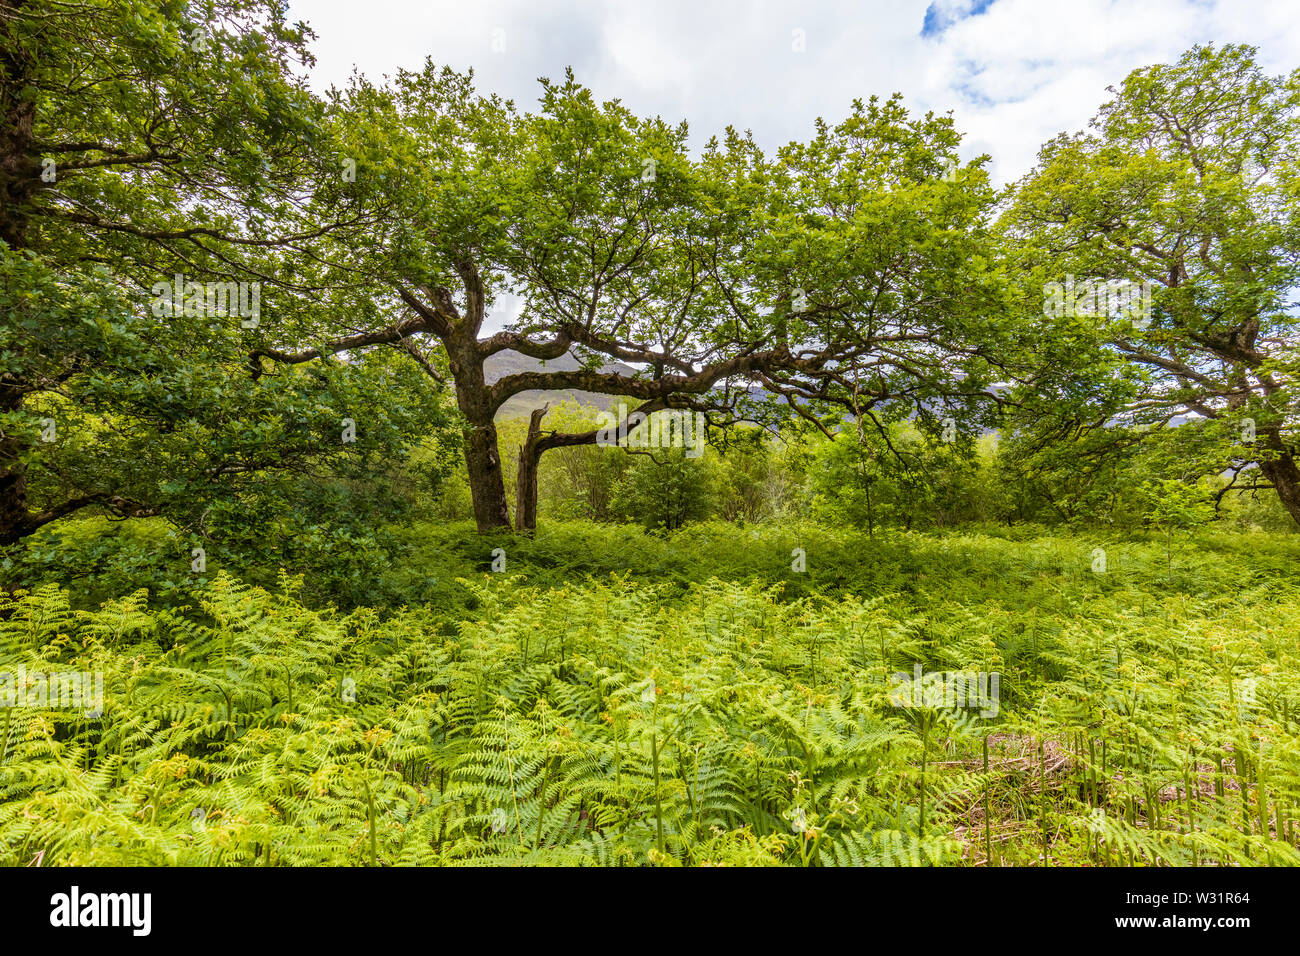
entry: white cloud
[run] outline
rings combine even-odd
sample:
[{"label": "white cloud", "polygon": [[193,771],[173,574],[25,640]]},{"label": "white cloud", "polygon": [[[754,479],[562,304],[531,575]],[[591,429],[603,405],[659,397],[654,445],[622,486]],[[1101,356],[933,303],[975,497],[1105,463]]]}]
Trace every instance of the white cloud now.
[{"label": "white cloud", "polygon": [[[314,81],[320,88],[345,82],[354,65],[373,78],[422,63],[425,56],[460,69],[474,68],[481,86],[528,104],[536,99],[538,76],[560,77],[567,65],[602,98],[620,98],[633,110],[689,120],[696,146],[729,124],[750,129],[767,148],[808,134],[815,116],[841,117],[854,97],[902,92],[913,109],[951,110],[965,135],[963,155],[992,154],[995,178],[1006,182],[1029,170],[1039,144],[1059,132],[1080,129],[1106,98],[1105,88],[1136,67],[1172,59],[1196,42],[1249,42],[1258,45],[1265,67],[1280,72],[1300,65],[1300,23],[1291,0],[1074,0],[1069,6],[1037,0],[876,0],[872,2],[789,0],[703,2],[699,0],[660,0],[648,5],[601,0],[488,0],[482,3],[385,0],[294,0],[291,13],[312,23],[319,35]],[[806,51],[792,50],[792,31],[804,30]],[[505,52],[493,52],[493,30],[504,31]]]},{"label": "white cloud", "polygon": [[[953,113],[966,159],[988,152],[995,182],[1013,181],[1031,168],[1040,144],[1060,132],[1081,130],[1107,97],[1106,89],[1137,67],[1170,61],[1195,43],[1245,42],[1258,46],[1265,69],[1286,73],[1300,65],[1300,20],[1291,0],[1074,0],[1068,5],[1041,0],[755,0],[663,0],[634,4],[609,0],[365,0],[291,0],[291,14],[312,24],[319,36],[313,81],[318,88],[344,84],[354,65],[375,80],[401,66],[415,69],[426,57],[461,70],[473,68],[480,87],[531,105],[537,98],[539,77],[559,78],[567,65],[602,99],[619,98],[635,112],[689,122],[696,147],[729,125],[751,130],[766,149],[810,134],[815,117],[841,118],[854,98],[902,92],[910,109]],[[494,30],[504,31],[505,52],[493,52]],[[804,53],[792,48],[795,29],[807,38]]]}]

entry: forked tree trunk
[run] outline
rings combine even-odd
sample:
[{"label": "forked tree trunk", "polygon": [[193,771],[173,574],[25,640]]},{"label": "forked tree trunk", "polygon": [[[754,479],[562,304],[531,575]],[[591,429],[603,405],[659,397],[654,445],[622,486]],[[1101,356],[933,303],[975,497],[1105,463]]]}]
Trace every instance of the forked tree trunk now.
[{"label": "forked tree trunk", "polygon": [[[551,432],[543,435],[540,427],[549,405],[532,412],[526,440],[520,451],[516,496],[516,530],[529,533],[535,531],[538,503],[538,471],[542,455],[550,449],[596,445],[602,430],[596,429],[578,433]],[[666,401],[656,399],[641,406],[639,410],[647,415],[667,407]],[[635,433],[647,419],[643,418],[628,427],[627,436]]]},{"label": "forked tree trunk", "polygon": [[542,437],[540,427],[550,404],[532,411],[525,441],[519,450],[515,523],[516,531],[531,534],[536,528],[538,490],[538,467],[542,450],[539,446]]},{"label": "forked tree trunk", "polygon": [[498,437],[494,422],[494,413],[484,375],[483,362],[472,340],[454,340],[444,341],[450,362],[458,405],[469,425],[464,451],[477,530],[481,533],[511,526],[498,445]]},{"label": "forked tree trunk", "polygon": [[489,419],[486,423],[471,424],[465,447],[465,455],[477,529],[481,532],[510,527],[510,518],[498,448],[498,436],[494,425]]}]

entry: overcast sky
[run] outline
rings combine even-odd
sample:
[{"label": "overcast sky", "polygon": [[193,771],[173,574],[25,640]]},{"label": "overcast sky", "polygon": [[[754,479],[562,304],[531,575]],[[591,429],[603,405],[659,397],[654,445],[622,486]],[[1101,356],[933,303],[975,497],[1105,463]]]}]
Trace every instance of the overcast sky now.
[{"label": "overcast sky", "polygon": [[1137,66],[1170,61],[1196,42],[1244,42],[1256,45],[1269,72],[1288,72],[1300,65],[1300,0],[810,0],[638,0],[291,0],[291,13],[316,29],[314,85],[343,85],[354,66],[376,80],[400,67],[416,68],[430,55],[437,64],[474,70],[480,87],[531,106],[538,96],[537,77],[560,78],[566,65],[602,99],[619,98],[636,112],[689,122],[695,148],[728,125],[751,130],[766,148],[810,135],[814,118],[841,119],[853,98],[901,92],[914,110],[952,111],[963,139],[962,159],[988,152],[995,183],[1013,180],[1031,168],[1039,145],[1057,132],[1080,130],[1107,96],[1105,89]]},{"label": "overcast sky", "polygon": [[[689,123],[695,149],[728,125],[751,130],[765,149],[812,135],[814,118],[842,119],[853,99],[901,92],[912,110],[951,111],[963,138],[963,161],[987,152],[995,185],[1017,179],[1032,167],[1040,144],[1059,132],[1081,130],[1108,96],[1105,89],[1139,66],[1171,61],[1195,43],[1245,42],[1257,46],[1263,67],[1276,74],[1300,67],[1300,0],[798,0],[454,0],[291,0],[292,16],[307,21],[318,35],[313,83],[320,90],[344,85],[354,67],[377,81],[401,67],[418,68],[427,56],[461,71],[473,68],[479,87],[530,106],[537,101],[539,77],[561,78],[566,65],[602,99],[618,98],[636,112]],[[498,302],[487,323],[493,330],[514,317],[516,301]]]}]

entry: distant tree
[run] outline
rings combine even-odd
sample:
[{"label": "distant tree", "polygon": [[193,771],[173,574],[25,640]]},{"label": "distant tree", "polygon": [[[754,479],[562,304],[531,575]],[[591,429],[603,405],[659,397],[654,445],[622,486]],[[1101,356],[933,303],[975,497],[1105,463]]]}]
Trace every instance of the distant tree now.
[{"label": "distant tree", "polygon": [[907,529],[952,526],[981,516],[981,489],[978,479],[980,465],[972,436],[946,441],[921,433],[915,426],[905,423],[891,427],[887,441],[871,431],[843,428],[833,440],[817,443],[809,473],[815,514],[832,522],[843,521],[872,532],[879,526],[900,525]]},{"label": "distant tree", "polygon": [[681,448],[634,453],[636,460],[615,486],[613,507],[616,511],[653,529],[676,530],[691,521],[704,519],[711,514],[714,505],[708,466],[701,460],[687,457]]},{"label": "distant tree", "polygon": [[[1020,243],[1021,273],[1046,293],[1048,307],[1066,305],[1039,321],[1045,351],[1052,351],[1065,376],[1049,377],[1033,405],[1036,417],[1056,407],[1066,430],[1044,435],[1049,441],[1073,429],[1152,424],[1158,430],[1191,415],[1218,423],[1236,470],[1253,469],[1275,488],[1284,507],[1300,523],[1300,437],[1300,322],[1293,297],[1300,280],[1300,73],[1271,78],[1258,67],[1253,47],[1196,47],[1173,64],[1147,67],[1131,73],[1097,115],[1089,132],[1055,138],[1042,149],[1037,168],[1018,185],[1002,226]],[[1151,310],[1141,315],[1096,300],[1103,283],[1151,284]],[[1060,291],[1067,282],[1075,294],[1065,303]]]}]

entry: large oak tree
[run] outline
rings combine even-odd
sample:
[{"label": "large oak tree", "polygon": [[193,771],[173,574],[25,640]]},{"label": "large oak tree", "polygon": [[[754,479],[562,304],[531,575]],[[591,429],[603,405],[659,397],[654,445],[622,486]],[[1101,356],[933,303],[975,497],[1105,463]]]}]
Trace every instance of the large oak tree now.
[{"label": "large oak tree", "polygon": [[[654,407],[702,408],[728,419],[783,403],[787,413],[815,417],[831,406],[872,420],[952,403],[960,414],[1002,374],[993,357],[1006,342],[1000,276],[989,254],[984,219],[993,196],[979,166],[945,177],[958,137],[948,117],[910,118],[897,99],[855,104],[850,118],[768,158],[747,137],[730,130],[692,158],[685,127],[634,115],[618,102],[600,103],[570,75],[560,83],[545,82],[534,112],[474,91],[471,78],[428,64],[382,88],[360,78],[334,97],[337,123],[357,160],[356,195],[384,207],[387,217],[357,245],[337,245],[319,265],[320,280],[338,291],[322,321],[279,330],[282,343],[252,353],[254,374],[385,344],[401,344],[437,379],[450,379],[467,426],[464,448],[478,529],[508,527],[510,520],[494,417],[508,398],[528,390],[578,390],[626,396]],[[529,476],[544,448],[593,442],[596,434],[544,434],[533,428],[521,470],[518,524],[528,528],[536,514]],[[515,372],[488,384],[483,363],[505,349],[545,362],[572,353],[584,361],[581,368]],[[486,329],[491,307],[514,298],[519,314],[499,332]],[[612,358],[639,370],[631,375],[601,369]]]}]

